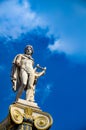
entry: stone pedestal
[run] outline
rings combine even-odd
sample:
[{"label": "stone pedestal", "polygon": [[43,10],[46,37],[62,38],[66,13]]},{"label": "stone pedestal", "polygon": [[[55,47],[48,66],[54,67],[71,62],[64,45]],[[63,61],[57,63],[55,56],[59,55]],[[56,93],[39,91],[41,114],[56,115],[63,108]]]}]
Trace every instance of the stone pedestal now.
[{"label": "stone pedestal", "polygon": [[38,107],[37,103],[31,102],[25,100],[19,99],[19,100],[11,105],[10,104],[9,110],[9,114],[7,118],[1,123],[0,124],[0,130],[49,130],[49,129],[51,126],[53,122],[52,118],[49,114],[44,112]]}]

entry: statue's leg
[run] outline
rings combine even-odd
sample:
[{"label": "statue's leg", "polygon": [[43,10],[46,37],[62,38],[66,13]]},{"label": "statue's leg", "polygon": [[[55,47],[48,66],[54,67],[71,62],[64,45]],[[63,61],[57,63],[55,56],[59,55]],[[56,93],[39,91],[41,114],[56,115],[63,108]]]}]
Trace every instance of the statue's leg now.
[{"label": "statue's leg", "polygon": [[25,88],[27,84],[28,76],[27,72],[25,70],[21,69],[20,73],[21,85],[21,86],[18,91],[16,98],[17,101],[19,97],[20,99],[20,95],[21,97],[23,90],[24,92],[24,88]]},{"label": "statue's leg", "polygon": [[26,100],[30,101],[34,101],[34,90],[35,92],[33,84],[34,82],[34,74],[33,73],[29,75],[29,80],[27,89],[26,94]]},{"label": "statue's leg", "polygon": [[34,92],[33,88],[29,88],[28,90],[27,88],[26,95],[26,99],[27,101],[31,101],[34,102]]}]

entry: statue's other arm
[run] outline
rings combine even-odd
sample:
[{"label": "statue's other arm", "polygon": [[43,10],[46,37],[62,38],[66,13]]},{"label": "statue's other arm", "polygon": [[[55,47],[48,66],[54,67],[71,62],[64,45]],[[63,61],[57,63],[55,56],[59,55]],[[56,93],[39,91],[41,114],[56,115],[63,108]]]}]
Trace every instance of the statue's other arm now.
[{"label": "statue's other arm", "polygon": [[13,90],[16,91],[17,89],[17,85],[19,82],[19,67],[21,63],[21,59],[22,55],[20,54],[18,55],[14,58],[13,63],[11,74],[11,80],[13,84]]},{"label": "statue's other arm", "polygon": [[45,74],[46,68],[45,66],[41,72],[36,72],[36,67],[35,70],[35,77],[37,78]]},{"label": "statue's other arm", "polygon": [[22,65],[21,64],[22,55],[19,55],[16,57],[15,64],[18,66]]}]

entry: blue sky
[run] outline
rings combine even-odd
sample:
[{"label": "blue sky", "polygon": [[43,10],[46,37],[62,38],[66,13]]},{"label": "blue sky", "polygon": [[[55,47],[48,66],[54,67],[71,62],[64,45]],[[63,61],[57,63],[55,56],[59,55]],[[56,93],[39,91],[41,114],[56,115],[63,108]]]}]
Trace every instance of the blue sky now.
[{"label": "blue sky", "polygon": [[28,43],[32,45],[34,49],[33,57],[35,60],[35,66],[38,62],[42,67],[46,66],[47,68],[46,74],[38,80],[36,91],[36,101],[43,111],[49,112],[52,116],[54,120],[54,123],[50,130],[85,130],[86,128],[86,69],[86,12],[86,1],[84,0],[25,0],[1,0],[0,3],[0,50],[1,48],[0,55],[0,81],[1,79],[0,86],[0,97],[1,101],[0,106],[1,110],[0,115],[0,122],[7,116],[8,110],[9,105],[14,102],[16,94],[12,91],[12,85],[10,80],[10,76],[12,61],[16,54],[23,53],[24,48]]}]

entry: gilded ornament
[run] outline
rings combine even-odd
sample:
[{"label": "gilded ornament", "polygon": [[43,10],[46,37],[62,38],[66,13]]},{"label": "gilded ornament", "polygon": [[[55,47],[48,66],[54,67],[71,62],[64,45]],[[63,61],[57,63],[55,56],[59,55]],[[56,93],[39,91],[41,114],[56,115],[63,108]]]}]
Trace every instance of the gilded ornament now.
[{"label": "gilded ornament", "polygon": [[24,111],[26,115],[32,115],[32,109],[30,107],[26,107],[25,109],[24,107]]},{"label": "gilded ornament", "polygon": [[17,109],[11,109],[11,117],[14,123],[19,124],[21,124],[23,121],[23,116],[21,112]]},{"label": "gilded ornament", "polygon": [[38,116],[34,121],[34,123],[35,127],[39,130],[45,130],[49,128],[50,126],[49,118],[46,116]]}]

